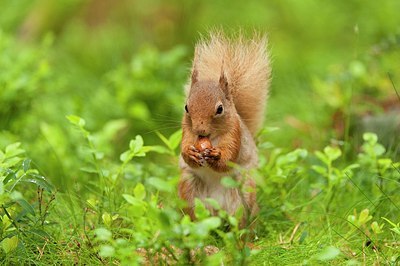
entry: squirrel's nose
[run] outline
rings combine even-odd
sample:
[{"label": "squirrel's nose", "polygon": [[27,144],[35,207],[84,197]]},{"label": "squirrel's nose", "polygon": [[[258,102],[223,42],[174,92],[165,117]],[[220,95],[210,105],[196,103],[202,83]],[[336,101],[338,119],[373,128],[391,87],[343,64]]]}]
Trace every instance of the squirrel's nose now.
[{"label": "squirrel's nose", "polygon": [[207,137],[209,136],[209,132],[203,128],[196,128],[194,131],[194,133],[200,137]]},{"label": "squirrel's nose", "polygon": [[201,121],[197,121],[197,123],[193,123],[193,133],[201,137],[205,137],[209,135],[210,133],[207,127],[207,125],[205,121],[203,120],[199,120]]}]

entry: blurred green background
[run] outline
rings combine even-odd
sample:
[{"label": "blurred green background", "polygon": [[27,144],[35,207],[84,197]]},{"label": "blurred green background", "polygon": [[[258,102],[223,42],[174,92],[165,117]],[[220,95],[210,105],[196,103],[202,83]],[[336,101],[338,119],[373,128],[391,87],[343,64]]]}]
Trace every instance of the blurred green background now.
[{"label": "blurred green background", "polygon": [[222,27],[228,31],[235,31],[239,28],[251,33],[254,29],[268,34],[273,64],[273,76],[265,126],[279,129],[269,133],[269,141],[284,148],[302,147],[313,150],[332,142],[345,146],[348,156],[352,156],[357,148],[359,137],[364,131],[375,131],[394,157],[399,156],[400,101],[396,92],[400,87],[400,1],[359,1],[274,0],[266,1],[178,1],[46,0],[24,0],[8,1],[2,0],[0,22],[0,148],[17,141],[22,142],[36,166],[61,189],[68,187],[80,178],[79,164],[84,156],[80,145],[82,141],[65,117],[71,114],[84,118],[97,146],[111,160],[115,160],[136,134],[141,134],[148,144],[161,143],[155,131],[168,135],[179,129],[184,100],[183,87],[188,74],[194,46],[199,36],[214,27]]}]

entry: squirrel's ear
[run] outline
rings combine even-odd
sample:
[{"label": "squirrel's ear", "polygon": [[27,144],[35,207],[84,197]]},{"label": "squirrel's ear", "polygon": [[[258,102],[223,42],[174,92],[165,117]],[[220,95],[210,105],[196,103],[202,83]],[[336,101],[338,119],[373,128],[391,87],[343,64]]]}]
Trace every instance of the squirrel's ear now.
[{"label": "squirrel's ear", "polygon": [[228,86],[228,82],[225,74],[223,70],[223,67],[221,70],[221,74],[219,80],[219,85],[222,90],[225,94],[227,99],[231,98],[230,97],[230,94]]},{"label": "squirrel's ear", "polygon": [[196,62],[198,62],[199,52],[197,47],[195,47],[193,63],[191,78],[191,84],[192,86],[196,83],[198,82],[198,71],[196,67]]},{"label": "squirrel's ear", "polygon": [[191,83],[192,85],[196,83],[197,83],[198,79],[198,72],[196,68],[193,68],[191,78]]},{"label": "squirrel's ear", "polygon": [[224,90],[227,89],[228,85],[228,82],[224,72],[222,72],[220,77],[219,82],[220,87]]}]

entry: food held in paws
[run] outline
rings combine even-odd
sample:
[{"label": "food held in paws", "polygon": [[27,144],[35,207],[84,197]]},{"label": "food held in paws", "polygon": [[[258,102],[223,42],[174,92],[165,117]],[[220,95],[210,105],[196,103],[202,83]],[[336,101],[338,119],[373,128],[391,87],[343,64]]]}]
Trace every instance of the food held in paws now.
[{"label": "food held in paws", "polygon": [[199,137],[196,143],[195,144],[195,148],[202,152],[203,151],[206,149],[211,149],[212,147],[212,145],[210,139],[206,137]]}]

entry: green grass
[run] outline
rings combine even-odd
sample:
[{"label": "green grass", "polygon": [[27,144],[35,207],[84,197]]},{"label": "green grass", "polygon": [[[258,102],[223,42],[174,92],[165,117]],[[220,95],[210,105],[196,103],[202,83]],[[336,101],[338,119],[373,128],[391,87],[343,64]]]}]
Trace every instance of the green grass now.
[{"label": "green grass", "polygon": [[[56,4],[46,0],[32,1],[21,0],[16,3],[0,3],[1,10],[8,10],[0,20],[0,264],[69,265],[133,265],[145,262],[152,264],[261,265],[395,265],[400,263],[400,129],[399,107],[400,78],[398,74],[400,53],[398,1],[329,3],[285,1],[270,1],[263,3],[202,1],[202,4],[150,1],[146,4],[121,2],[97,7],[89,1],[62,1]],[[180,122],[184,104],[183,85],[187,77],[194,44],[199,32],[220,24],[231,30],[239,26],[246,31],[256,28],[269,33],[273,65],[273,76],[265,126],[257,137],[260,159],[259,169],[251,173],[257,181],[257,192],[260,208],[254,241],[244,238],[246,231],[237,228],[238,217],[229,217],[223,212],[212,218],[201,203],[196,208],[198,221],[193,222],[182,214],[183,203],[178,199]],[[229,224],[231,231],[223,230]]]}]

